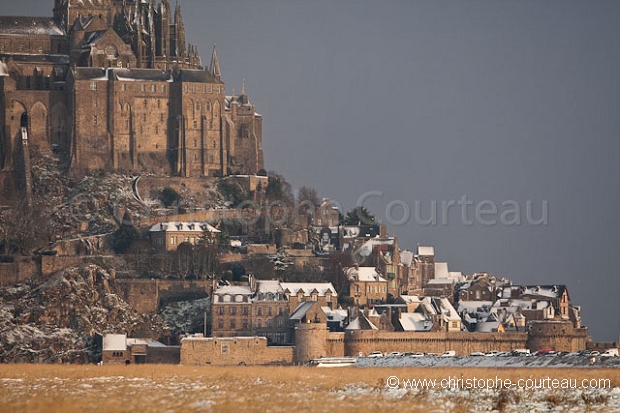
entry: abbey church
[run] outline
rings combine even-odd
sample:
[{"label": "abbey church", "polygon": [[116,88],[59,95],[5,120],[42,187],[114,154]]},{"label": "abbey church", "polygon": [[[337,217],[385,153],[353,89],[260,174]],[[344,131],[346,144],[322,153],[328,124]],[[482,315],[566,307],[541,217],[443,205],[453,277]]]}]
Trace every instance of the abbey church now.
[{"label": "abbey church", "polygon": [[208,67],[203,68],[197,46],[186,43],[184,23],[180,6],[172,8],[166,0],[54,0],[53,17],[0,17],[0,187],[9,192],[21,170],[27,170],[28,158],[35,151],[56,155],[65,161],[72,171],[111,169],[132,172],[149,172],[187,177],[217,176],[228,173],[255,173],[263,168],[262,135],[262,119],[246,95],[226,96],[215,46]]}]

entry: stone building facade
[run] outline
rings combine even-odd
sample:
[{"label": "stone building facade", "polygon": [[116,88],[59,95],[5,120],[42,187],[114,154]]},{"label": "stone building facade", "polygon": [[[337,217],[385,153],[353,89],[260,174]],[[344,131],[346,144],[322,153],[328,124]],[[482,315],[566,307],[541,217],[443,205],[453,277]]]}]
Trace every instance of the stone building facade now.
[{"label": "stone building facade", "polygon": [[25,113],[30,150],[57,154],[74,172],[102,168],[193,177],[211,176],[232,173],[253,174],[264,168],[262,148],[262,118],[243,91],[239,96],[227,96],[215,47],[208,68],[202,68],[196,45],[187,44],[180,5],[173,10],[168,1],[104,0],[86,2],[79,0],[55,0],[52,17],[0,17],[0,187],[4,196],[15,192],[16,182],[26,171],[19,159],[21,155],[21,129]]}]

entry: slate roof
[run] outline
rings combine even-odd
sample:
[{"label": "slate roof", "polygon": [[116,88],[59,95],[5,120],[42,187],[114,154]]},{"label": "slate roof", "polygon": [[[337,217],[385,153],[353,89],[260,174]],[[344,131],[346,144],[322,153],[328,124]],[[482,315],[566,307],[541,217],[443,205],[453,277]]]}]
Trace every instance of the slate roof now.
[{"label": "slate roof", "polygon": [[17,63],[48,63],[62,65],[67,65],[70,63],[68,55],[60,55],[38,54],[0,54],[0,56],[5,56],[10,58]]},{"label": "slate roof", "polygon": [[84,68],[78,67],[80,68],[75,68],[74,73],[74,77],[76,80],[97,79],[107,80],[106,74],[106,70],[102,68]]},{"label": "slate roof", "polygon": [[301,320],[306,314],[316,303],[315,301],[307,301],[302,303],[301,303],[295,308],[293,312],[290,316],[289,319],[294,320]]},{"label": "slate roof", "polygon": [[127,80],[150,81],[172,81],[172,77],[170,72],[168,71],[156,69],[111,69],[113,75],[116,80]]},{"label": "slate roof", "polygon": [[212,83],[223,84],[223,82],[217,79],[207,71],[203,70],[181,70],[175,77],[176,81],[186,82],[201,83]]},{"label": "slate roof", "polygon": [[52,17],[33,17],[11,16],[0,16],[0,34],[19,35],[36,35],[59,36],[66,36],[65,32]]}]

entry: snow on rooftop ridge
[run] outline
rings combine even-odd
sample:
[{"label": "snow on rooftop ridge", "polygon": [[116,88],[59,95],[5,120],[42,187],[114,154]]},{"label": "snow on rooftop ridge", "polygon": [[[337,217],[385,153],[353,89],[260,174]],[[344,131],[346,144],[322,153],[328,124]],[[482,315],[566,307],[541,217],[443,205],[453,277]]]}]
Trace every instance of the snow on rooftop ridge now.
[{"label": "snow on rooftop ridge", "polygon": [[209,224],[205,222],[198,221],[192,222],[191,221],[183,222],[170,221],[168,222],[162,222],[158,223],[151,227],[150,232],[187,232],[202,233],[205,231],[212,233],[219,233],[220,231]]},{"label": "snow on rooftop ridge", "polygon": [[377,272],[375,267],[346,267],[345,272],[351,281],[356,280],[362,282],[387,282],[387,280],[381,276],[381,274]]},{"label": "snow on rooftop ridge", "polygon": [[325,296],[328,290],[331,291],[332,296],[337,296],[336,291],[331,282],[325,283],[307,283],[285,282],[280,282],[281,286],[284,290],[288,290],[291,294],[296,295],[299,290],[301,289],[306,297],[311,296],[312,291],[316,289],[318,293],[318,296]]},{"label": "snow on rooftop ridge", "polygon": [[421,256],[433,256],[435,255],[435,251],[433,246],[418,246],[418,255]]},{"label": "snow on rooftop ridge", "polygon": [[107,334],[103,336],[103,340],[102,351],[124,351],[127,349],[126,336],[125,334]]}]

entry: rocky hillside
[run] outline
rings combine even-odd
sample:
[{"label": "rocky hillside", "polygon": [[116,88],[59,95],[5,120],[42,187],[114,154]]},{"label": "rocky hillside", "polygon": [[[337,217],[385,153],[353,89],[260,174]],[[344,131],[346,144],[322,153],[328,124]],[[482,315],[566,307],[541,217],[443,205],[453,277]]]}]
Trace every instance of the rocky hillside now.
[{"label": "rocky hillside", "polygon": [[159,338],[169,333],[164,322],[158,315],[144,315],[137,312],[110,290],[108,283],[110,276],[106,271],[95,265],[90,265],[83,268],[70,268],[63,270],[44,280],[34,278],[18,285],[0,289],[0,362],[85,363],[97,361],[99,355],[95,343],[95,333],[126,333],[130,336]]}]

